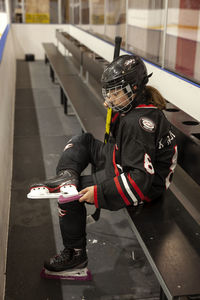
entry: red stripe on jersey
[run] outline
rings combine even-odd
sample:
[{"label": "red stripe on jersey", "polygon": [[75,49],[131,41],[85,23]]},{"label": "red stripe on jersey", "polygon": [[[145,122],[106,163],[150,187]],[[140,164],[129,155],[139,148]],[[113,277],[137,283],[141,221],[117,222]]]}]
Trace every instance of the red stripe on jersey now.
[{"label": "red stripe on jersey", "polygon": [[142,104],[140,105],[139,105],[135,108],[158,108],[154,105],[150,104],[148,105]]},{"label": "red stripe on jersey", "polygon": [[119,113],[115,113],[115,114],[112,119],[111,122],[114,123],[119,115]]},{"label": "red stripe on jersey", "polygon": [[130,203],[123,192],[119,182],[118,177],[114,177],[114,181],[116,185],[118,191],[120,195],[126,204],[127,206],[131,204]]},{"label": "red stripe on jersey", "polygon": [[129,173],[128,172],[128,176],[127,176],[129,180],[129,181],[135,190],[142,201],[146,201],[149,202],[152,200],[146,196],[144,196],[144,195],[135,182],[131,177]]},{"label": "red stripe on jersey", "polygon": [[94,188],[94,203],[97,209],[98,208],[99,208],[97,196],[97,185],[95,185]]},{"label": "red stripe on jersey", "polygon": [[151,202],[152,200],[148,197],[146,196],[145,195],[143,200],[147,202]]},{"label": "red stripe on jersey", "polygon": [[117,176],[121,175],[120,174],[116,164],[115,155],[116,148],[114,146],[113,155],[113,164],[116,177]]}]

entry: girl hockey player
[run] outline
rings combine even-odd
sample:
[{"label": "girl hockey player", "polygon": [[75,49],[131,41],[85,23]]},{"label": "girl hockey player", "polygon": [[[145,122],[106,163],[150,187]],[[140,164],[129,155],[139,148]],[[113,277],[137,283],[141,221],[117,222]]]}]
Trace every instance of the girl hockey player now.
[{"label": "girl hockey player", "polygon": [[[57,176],[40,184],[33,184],[29,197],[46,198],[54,197],[76,187],[80,194],[72,197],[79,200],[66,203],[69,195],[64,194],[58,199],[60,227],[63,239],[64,249],[61,254],[54,257],[44,263],[45,271],[58,276],[63,273],[65,277],[78,269],[83,270],[87,265],[86,242],[86,210],[84,202],[92,203],[98,208],[102,208],[110,210],[117,210],[130,205],[136,206],[142,203],[151,201],[159,197],[169,187],[176,164],[177,158],[177,149],[175,137],[172,127],[165,117],[162,111],[165,107],[165,101],[159,92],[151,86],[146,86],[149,77],[144,62],[136,55],[124,55],[115,59],[105,70],[102,76],[102,93],[105,100],[104,105],[113,109],[113,115],[111,125],[111,134],[108,143],[104,144],[88,133],[73,137],[67,144],[57,166]],[[96,171],[92,176],[79,176],[89,163],[93,165]]]}]

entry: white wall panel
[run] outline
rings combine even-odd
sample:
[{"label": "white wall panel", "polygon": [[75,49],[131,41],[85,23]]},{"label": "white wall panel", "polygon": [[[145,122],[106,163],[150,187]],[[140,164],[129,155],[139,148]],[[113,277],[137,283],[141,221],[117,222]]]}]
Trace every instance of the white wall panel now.
[{"label": "white wall panel", "polygon": [[0,172],[0,229],[1,227],[0,234],[0,279],[0,299],[3,299],[5,284],[6,261],[7,243],[7,239],[9,219],[10,198],[11,188],[12,167],[13,145],[13,135],[14,113],[15,86],[16,74],[16,63],[11,30],[8,33],[6,42],[2,58],[0,65],[0,90],[1,92],[0,105],[0,167],[1,165]]},{"label": "white wall panel", "polygon": [[42,45],[43,42],[52,42],[56,44],[55,33],[55,29],[58,29],[67,30],[68,26],[69,25],[65,25],[45,24],[46,25],[38,24],[12,24],[12,28],[14,39],[14,44],[16,52],[16,55],[17,59],[24,59],[26,53],[31,53],[35,55],[35,59],[44,59],[44,51]]},{"label": "white wall panel", "polygon": [[160,90],[160,91],[166,99],[194,118],[200,121],[200,88],[197,86],[180,78],[152,65],[148,63],[146,63],[147,68],[149,73],[153,71],[153,75],[150,79],[149,83],[155,87]]}]

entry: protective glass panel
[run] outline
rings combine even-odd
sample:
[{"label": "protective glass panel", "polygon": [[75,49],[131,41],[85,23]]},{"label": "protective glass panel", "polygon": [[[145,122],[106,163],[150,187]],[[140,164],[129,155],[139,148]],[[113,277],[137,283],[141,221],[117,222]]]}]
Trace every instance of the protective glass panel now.
[{"label": "protective glass panel", "polygon": [[164,66],[169,69],[196,81],[200,82],[200,18],[200,1],[198,0],[182,1],[184,0],[170,0],[169,3],[168,13],[166,42],[165,59]]},{"label": "protective glass panel", "polygon": [[70,14],[69,9],[69,0],[62,0],[61,3],[61,7],[62,7],[61,11],[61,15],[62,21],[60,22],[65,23],[69,23]]},{"label": "protective glass panel", "polygon": [[104,7],[105,1],[103,0],[90,0],[90,31],[98,35],[103,36],[104,36],[104,29],[105,31],[104,24]]},{"label": "protective glass panel", "polygon": [[5,0],[0,0],[0,12],[5,12]]},{"label": "protective glass panel", "polygon": [[122,0],[110,0],[105,2],[106,7],[105,8],[105,34],[106,38],[112,42],[114,42],[115,36],[121,36],[122,38],[122,46],[126,45],[125,44],[125,39],[126,25],[125,27],[126,19],[126,1]]},{"label": "protective glass panel", "polygon": [[89,0],[81,0],[81,24],[86,25],[90,24],[89,23]]},{"label": "protective glass panel", "polygon": [[164,0],[158,0],[156,1],[152,0],[129,0],[127,16],[127,50],[137,54],[148,59],[149,60],[158,64],[161,64],[162,58],[163,32],[164,18]]},{"label": "protective glass panel", "polygon": [[78,0],[74,0],[74,24],[78,25],[80,22],[80,1]]},{"label": "protective glass panel", "polygon": [[[24,9],[25,9],[24,13],[25,17],[25,23],[50,23],[50,14],[51,4],[48,0],[40,1],[31,0],[27,0],[23,3],[25,3]],[[51,2],[53,2],[52,0]]]},{"label": "protective glass panel", "polygon": [[38,23],[43,24],[54,23],[58,23],[58,0],[14,0],[16,1],[11,1],[12,19],[13,22],[20,23]]}]

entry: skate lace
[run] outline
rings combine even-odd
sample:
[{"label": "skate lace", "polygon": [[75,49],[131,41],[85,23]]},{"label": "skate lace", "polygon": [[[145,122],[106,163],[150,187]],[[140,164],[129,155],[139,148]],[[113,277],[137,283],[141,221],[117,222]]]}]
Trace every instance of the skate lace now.
[{"label": "skate lace", "polygon": [[70,172],[67,170],[62,170],[64,171],[60,171],[58,175],[58,176],[62,177],[63,176],[68,176],[69,177],[69,181],[72,176],[73,173],[74,175],[74,171],[70,170],[72,171]]},{"label": "skate lace", "polygon": [[56,263],[61,264],[67,260],[69,260],[72,256],[72,251],[74,250],[70,249],[64,249],[64,250],[60,252],[61,253],[53,257],[52,262],[52,263]]}]

